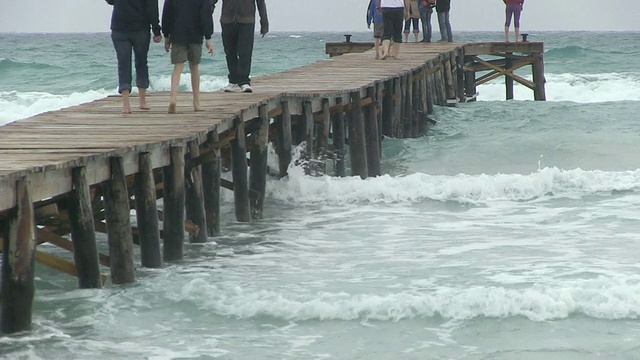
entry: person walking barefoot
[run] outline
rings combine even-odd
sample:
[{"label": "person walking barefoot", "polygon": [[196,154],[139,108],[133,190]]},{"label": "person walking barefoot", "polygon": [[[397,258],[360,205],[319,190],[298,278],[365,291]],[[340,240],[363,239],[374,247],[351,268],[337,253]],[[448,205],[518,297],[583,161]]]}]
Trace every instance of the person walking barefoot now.
[{"label": "person walking barefoot", "polygon": [[146,100],[146,90],[149,86],[149,74],[147,60],[151,37],[150,28],[154,35],[152,40],[158,44],[161,40],[161,28],[159,23],[158,0],[106,0],[107,3],[113,6],[111,22],[111,37],[117,57],[118,69],[118,91],[122,96],[123,106],[122,113],[131,114],[130,95],[132,88],[132,51],[135,56],[136,82],[139,95],[139,109],[144,110],[149,110]]},{"label": "person walking barefoot", "polygon": [[377,0],[377,10],[382,13],[383,19],[382,54],[380,58],[382,61],[388,58],[399,59],[399,48],[402,41],[403,28],[404,20],[409,18],[408,9],[408,4],[409,0]]},{"label": "person walking barefoot", "polygon": [[199,64],[201,60],[203,37],[209,54],[213,55],[214,49],[211,40],[213,32],[213,21],[212,16],[213,6],[210,0],[165,0],[162,19],[162,24],[165,37],[165,50],[171,53],[171,62],[174,66],[171,79],[171,89],[168,112],[172,114],[176,113],[177,97],[181,75],[184,68],[184,62],[188,61],[191,78],[194,111],[202,111],[200,104],[200,83]]}]

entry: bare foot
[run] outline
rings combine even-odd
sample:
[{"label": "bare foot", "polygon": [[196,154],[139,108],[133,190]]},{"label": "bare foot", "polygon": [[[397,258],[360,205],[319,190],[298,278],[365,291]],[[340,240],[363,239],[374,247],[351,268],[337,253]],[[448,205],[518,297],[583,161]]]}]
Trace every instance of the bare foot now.
[{"label": "bare foot", "polygon": [[380,60],[386,60],[389,56],[389,54],[382,54],[382,57],[381,55]]},{"label": "bare foot", "polygon": [[140,104],[139,108],[141,109],[139,110],[150,110],[150,107],[146,104]]},{"label": "bare foot", "polygon": [[176,105],[175,103],[171,103],[169,104],[168,113],[171,114],[176,114]]},{"label": "bare foot", "polygon": [[375,58],[376,60],[380,59],[380,54],[378,53],[376,53]]},{"label": "bare foot", "polygon": [[205,111],[199,106],[194,106],[194,112],[200,112]]}]

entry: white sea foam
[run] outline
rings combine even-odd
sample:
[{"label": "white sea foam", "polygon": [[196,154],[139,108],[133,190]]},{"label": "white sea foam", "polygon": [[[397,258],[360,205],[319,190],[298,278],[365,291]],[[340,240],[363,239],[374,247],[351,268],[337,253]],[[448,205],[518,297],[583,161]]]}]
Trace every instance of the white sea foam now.
[{"label": "white sea foam", "polygon": [[17,92],[13,91],[7,92],[0,92],[0,125],[39,114],[44,112],[56,110],[80,104],[102,98],[113,92],[102,89],[100,90],[93,90],[81,93],[74,93],[67,95],[58,95],[42,92]]},{"label": "white sea foam", "polygon": [[417,202],[426,200],[445,201],[454,201],[479,204],[499,200],[522,201],[534,199],[544,196],[578,196],[603,192],[640,190],[640,169],[633,171],[609,172],[605,171],[563,170],[556,168],[545,168],[527,175],[516,174],[474,175],[437,176],[420,173],[397,177],[386,175],[362,181],[359,177],[338,178],[329,176],[319,177],[310,177],[301,175],[302,169],[291,167],[288,180],[272,181],[268,183],[268,196],[281,201],[303,204],[308,203],[352,203],[366,201],[376,203],[396,203]]},{"label": "white sea foam", "polygon": [[[200,80],[200,88],[202,92],[211,92],[219,90],[228,84],[228,80],[227,77],[206,75],[201,75]],[[157,77],[151,79],[151,84],[150,91],[171,91],[171,75],[164,75]],[[192,91],[191,82],[191,77],[189,73],[183,73],[180,79],[180,91]]]},{"label": "white sea foam", "polygon": [[[549,73],[545,74],[547,82],[546,87],[547,101],[569,101],[581,103],[592,103],[616,101],[640,101],[640,75],[636,73],[613,73],[591,74],[574,74],[570,73],[558,74]],[[486,101],[504,100],[504,83],[499,81],[489,83],[478,87],[479,96],[477,100]],[[514,97],[518,100],[533,100],[533,92],[529,89],[516,83],[514,90]],[[530,80],[532,78],[524,76]]]},{"label": "white sea foam", "polygon": [[243,318],[266,316],[294,321],[315,320],[358,320],[399,321],[407,319],[439,317],[447,319],[469,319],[479,317],[503,317],[522,316],[534,321],[540,321],[566,318],[574,314],[580,314],[599,319],[636,319],[640,317],[640,285],[637,279],[618,277],[613,278],[601,277],[600,278],[545,285],[535,285],[525,288],[508,288],[496,286],[450,287],[371,294],[358,294],[323,292],[301,295],[273,290],[254,290],[239,286],[224,287],[202,279],[195,279],[184,285],[180,291],[166,293],[174,301],[190,300],[198,302],[202,307],[222,315]]}]

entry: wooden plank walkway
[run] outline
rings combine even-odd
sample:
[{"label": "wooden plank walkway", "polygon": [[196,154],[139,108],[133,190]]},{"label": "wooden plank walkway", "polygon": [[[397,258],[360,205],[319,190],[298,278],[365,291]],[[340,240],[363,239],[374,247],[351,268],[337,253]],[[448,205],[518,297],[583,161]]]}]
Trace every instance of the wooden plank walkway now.
[{"label": "wooden plank walkway", "polygon": [[[461,48],[463,44],[427,44],[403,44],[400,60],[375,61],[372,52],[351,54],[319,61],[313,64],[283,72],[254,78],[252,84],[255,90],[253,94],[215,92],[202,94],[201,102],[204,112],[194,113],[191,109],[190,94],[180,93],[178,103],[178,114],[167,114],[168,92],[149,93],[150,111],[138,111],[132,98],[133,114],[121,115],[121,101],[119,97],[110,97],[56,111],[49,112],[0,127],[0,212],[15,206],[15,190],[12,184],[22,176],[75,167],[118,155],[148,151],[174,143],[182,143],[203,137],[215,128],[221,134],[231,128],[235,117],[241,116],[248,121],[257,116],[258,106],[265,104],[270,105],[270,111],[276,109],[281,98],[292,97],[336,97],[354,91],[363,91],[367,87],[418,69],[428,60],[435,59],[442,54]],[[62,194],[70,190],[70,185],[60,185],[45,188],[35,187],[33,196],[35,201]],[[92,185],[107,179],[107,173],[93,175]],[[343,104],[349,103],[348,98]]]}]

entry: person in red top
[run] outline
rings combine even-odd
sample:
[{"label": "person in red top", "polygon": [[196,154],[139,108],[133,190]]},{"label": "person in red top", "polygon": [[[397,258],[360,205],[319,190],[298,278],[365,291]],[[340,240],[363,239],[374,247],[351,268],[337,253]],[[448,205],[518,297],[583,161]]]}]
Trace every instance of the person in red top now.
[{"label": "person in red top", "polygon": [[509,43],[509,31],[512,17],[514,20],[515,34],[516,42],[520,42],[520,18],[523,7],[524,0],[503,0],[506,6],[506,11],[505,34],[505,41]]}]

